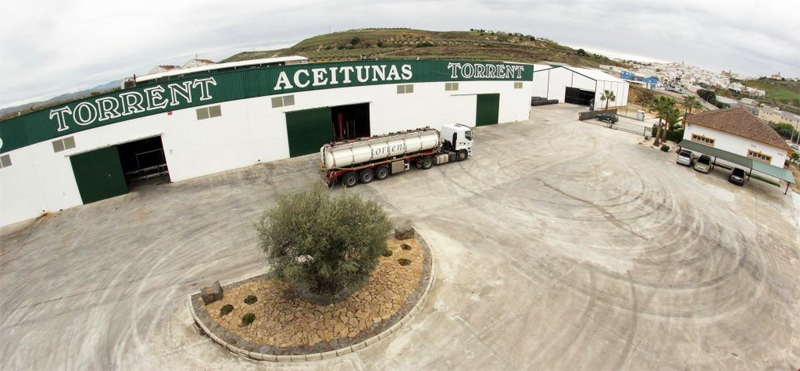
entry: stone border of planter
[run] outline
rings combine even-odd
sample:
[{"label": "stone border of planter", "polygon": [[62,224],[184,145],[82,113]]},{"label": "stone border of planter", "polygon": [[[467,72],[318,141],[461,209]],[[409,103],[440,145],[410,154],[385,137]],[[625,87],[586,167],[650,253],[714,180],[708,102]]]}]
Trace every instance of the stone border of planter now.
[{"label": "stone border of planter", "polygon": [[[350,344],[345,344],[337,349],[323,352],[314,352],[302,354],[291,354],[293,349],[277,349],[267,346],[258,347],[245,341],[214,322],[211,318],[200,306],[200,293],[196,293],[189,296],[188,301],[191,316],[200,330],[215,342],[225,348],[232,353],[255,360],[277,362],[299,362],[329,359],[362,350],[385,339],[405,326],[420,309],[425,302],[428,294],[435,280],[434,261],[431,249],[427,242],[419,233],[415,233],[415,237],[423,250],[423,271],[420,278],[419,287],[408,297],[405,305],[382,326],[382,331],[370,337],[364,338],[358,337]],[[245,283],[264,278],[265,274],[222,286],[226,290],[237,287]]]}]

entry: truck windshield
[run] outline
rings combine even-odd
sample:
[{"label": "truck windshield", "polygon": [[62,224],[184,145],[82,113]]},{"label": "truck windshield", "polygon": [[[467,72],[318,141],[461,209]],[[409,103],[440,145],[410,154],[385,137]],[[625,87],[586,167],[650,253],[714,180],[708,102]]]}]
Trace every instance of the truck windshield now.
[{"label": "truck windshield", "polygon": [[473,139],[472,132],[470,131],[466,131],[465,133],[465,137],[467,140],[471,140]]}]

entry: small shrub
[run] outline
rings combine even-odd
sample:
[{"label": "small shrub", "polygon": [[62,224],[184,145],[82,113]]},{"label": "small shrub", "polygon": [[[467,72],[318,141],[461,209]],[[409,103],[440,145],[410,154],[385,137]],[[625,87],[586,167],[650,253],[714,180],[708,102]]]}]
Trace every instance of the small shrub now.
[{"label": "small shrub", "polygon": [[417,44],[416,45],[417,48],[432,47],[434,46],[434,44],[430,42],[421,42]]},{"label": "small shrub", "polygon": [[244,300],[245,303],[249,305],[254,303],[257,302],[257,297],[253,295],[248,295]]},{"label": "small shrub", "polygon": [[232,312],[234,308],[231,304],[227,304],[220,308],[220,315],[223,316],[224,316]]},{"label": "small shrub", "polygon": [[406,266],[410,264],[411,262],[411,260],[410,259],[402,258],[400,259],[398,259],[398,263],[402,266]]},{"label": "small shrub", "polygon": [[393,254],[392,250],[386,249],[382,254],[383,257],[389,257],[393,255]]},{"label": "small shrub", "polygon": [[353,37],[350,42],[351,45],[355,45],[359,44],[360,40],[361,42],[360,38],[356,37]]},{"label": "small shrub", "polygon": [[401,246],[402,249],[405,250],[411,250],[411,246],[405,243],[404,242]]},{"label": "small shrub", "polygon": [[246,326],[254,322],[255,318],[255,314],[253,313],[247,313],[242,316],[241,322],[243,326]]},{"label": "small shrub", "polygon": [[661,146],[661,151],[666,152],[668,152],[670,148],[667,144]]},{"label": "small shrub", "polygon": [[385,44],[384,45],[383,41],[378,41],[377,44],[378,47],[383,48]]}]

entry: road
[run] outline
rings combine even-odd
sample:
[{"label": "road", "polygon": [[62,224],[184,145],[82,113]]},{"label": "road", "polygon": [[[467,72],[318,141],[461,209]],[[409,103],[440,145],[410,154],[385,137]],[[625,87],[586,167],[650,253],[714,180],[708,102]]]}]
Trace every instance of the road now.
[{"label": "road", "polygon": [[[295,365],[292,369],[347,370],[380,369],[572,369],[576,370],[715,369],[797,369],[800,365],[800,272],[797,268],[800,242],[791,198],[775,187],[754,180],[742,188],[729,184],[720,169],[706,176],[675,164],[675,155],[639,143],[640,136],[576,121],[578,108],[562,105],[534,108],[531,121],[477,128],[475,156],[467,161],[411,172],[348,190],[379,201],[395,220],[411,219],[432,246],[438,277],[424,307],[407,326],[387,340],[343,358]],[[118,369],[243,370],[287,367],[236,358],[198,333],[189,316],[185,297],[216,280],[228,283],[265,272],[264,256],[257,250],[253,225],[264,208],[273,205],[278,195],[316,181],[314,156],[260,165],[173,184],[144,187],[131,193],[0,230],[0,370]]]}]

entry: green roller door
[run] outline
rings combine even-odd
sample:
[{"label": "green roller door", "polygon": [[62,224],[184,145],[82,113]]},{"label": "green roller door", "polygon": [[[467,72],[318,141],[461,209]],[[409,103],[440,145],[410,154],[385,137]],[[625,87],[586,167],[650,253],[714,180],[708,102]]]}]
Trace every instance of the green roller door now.
[{"label": "green roller door", "polygon": [[498,123],[500,94],[479,94],[477,97],[477,103],[476,126],[494,125]]},{"label": "green roller door", "polygon": [[326,107],[292,112],[286,112],[286,120],[290,157],[294,157],[318,152],[321,146],[332,141],[333,141],[333,133],[331,109]]},{"label": "green roller door", "polygon": [[83,203],[86,204],[128,193],[128,189],[122,169],[117,148],[118,147],[114,146],[85,153],[72,156],[70,158],[74,174]]}]

